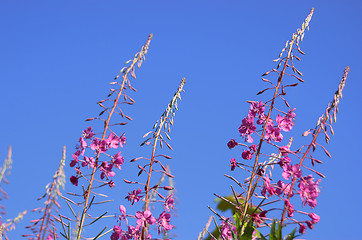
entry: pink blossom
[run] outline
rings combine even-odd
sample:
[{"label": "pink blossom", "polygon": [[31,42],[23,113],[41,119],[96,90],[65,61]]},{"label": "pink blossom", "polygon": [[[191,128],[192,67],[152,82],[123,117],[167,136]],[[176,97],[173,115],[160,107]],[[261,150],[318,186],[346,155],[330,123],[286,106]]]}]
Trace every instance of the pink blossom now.
[{"label": "pink blossom", "polygon": [[231,171],[234,171],[235,167],[237,167],[237,163],[235,158],[231,158],[230,162],[231,164]]},{"label": "pink blossom", "polygon": [[273,195],[275,195],[276,191],[274,187],[270,184],[270,180],[268,176],[268,173],[264,179],[264,186],[261,192],[262,195],[265,196],[266,196],[267,191],[269,195],[269,197]]},{"label": "pink blossom", "polygon": [[294,207],[290,202],[288,199],[284,199],[284,203],[288,214],[288,217],[293,217],[294,211]]},{"label": "pink blossom", "polygon": [[266,219],[266,215],[267,211],[261,211],[263,212],[258,213],[260,214],[256,213],[251,214],[252,220],[257,228],[258,227],[259,227],[262,222],[263,224],[265,217]]},{"label": "pink blossom", "polygon": [[259,147],[255,144],[252,145],[248,148],[253,152],[251,153],[255,153],[257,151],[257,147]]},{"label": "pink blossom", "polygon": [[141,235],[141,233],[140,228],[135,228],[134,226],[130,225],[128,227],[128,231],[127,235],[129,238],[127,239],[140,239]]},{"label": "pink blossom", "polygon": [[92,168],[96,167],[95,166],[95,159],[92,157],[88,158],[90,157],[85,156],[84,159],[84,161],[82,163],[82,167],[88,166],[88,165]]},{"label": "pink blossom", "polygon": [[168,195],[166,199],[164,204],[163,205],[165,209],[169,212],[171,207],[173,209],[174,202],[173,195],[175,194],[171,193],[172,194]]},{"label": "pink blossom", "polygon": [[85,130],[83,132],[83,137],[86,139],[91,139],[94,135],[92,127],[91,126],[89,127]]},{"label": "pink blossom", "polygon": [[119,143],[120,147],[123,147],[124,144],[125,146],[126,142],[126,138],[123,134],[120,138],[120,142]]},{"label": "pink blossom", "polygon": [[121,235],[122,235],[122,231],[119,226],[114,226],[113,228],[113,232],[111,236],[111,240],[116,240],[120,239]]},{"label": "pink blossom", "polygon": [[247,136],[247,141],[251,143],[253,140],[250,135],[255,132],[256,128],[256,126],[254,124],[254,118],[253,116],[249,114],[247,117],[242,120],[242,124],[238,129],[242,136]]},{"label": "pink blossom", "polygon": [[260,115],[264,114],[265,108],[265,107],[262,101],[258,102],[251,102],[250,108],[249,110],[249,114],[253,116],[254,117],[256,117],[258,113],[258,115]]},{"label": "pink blossom", "polygon": [[267,125],[265,135],[264,134],[265,139],[269,142],[272,140],[276,142],[281,142],[283,138],[283,134],[282,136],[280,128],[276,127],[275,129],[274,126],[273,121],[270,119]]},{"label": "pink blossom", "polygon": [[283,165],[283,171],[282,176],[287,180],[289,180],[290,176],[295,176],[296,178],[300,178],[302,174],[302,172],[300,168],[299,164],[292,165],[287,164]]},{"label": "pink blossom", "polygon": [[253,158],[253,155],[250,150],[243,150],[242,157],[244,159],[249,160]]},{"label": "pink blossom", "polygon": [[290,151],[289,146],[283,146],[279,147],[279,154],[281,154],[281,156],[287,156]]},{"label": "pink blossom", "polygon": [[109,148],[115,148],[115,149],[119,147],[120,142],[120,138],[113,134],[113,132],[111,132],[109,136],[106,140],[107,143]]},{"label": "pink blossom", "polygon": [[238,143],[234,140],[236,139],[231,139],[227,144],[228,148],[231,149],[238,145]]},{"label": "pink blossom", "polygon": [[309,176],[299,178],[301,179],[298,185],[299,189],[299,193],[302,201],[304,204],[304,205],[308,204],[309,206],[313,208],[317,205],[317,201],[316,199],[318,196],[320,191],[318,186],[320,181],[322,181],[320,179],[315,182],[314,183],[312,175],[307,175]]},{"label": "pink blossom", "polygon": [[294,117],[297,115],[293,112],[295,109],[295,108],[293,109],[288,111],[288,113],[283,117],[279,115],[277,116],[276,121],[278,125],[283,131],[287,132],[291,130],[294,124]]},{"label": "pink blossom", "polygon": [[286,157],[281,158],[279,162],[278,163],[280,166],[281,167],[283,168],[284,165],[289,165],[291,161],[291,160],[288,156],[284,156]]},{"label": "pink blossom", "polygon": [[121,166],[124,162],[124,160],[123,156],[120,155],[121,152],[119,152],[113,156],[113,162],[114,166],[120,169],[121,171]]},{"label": "pink blossom", "polygon": [[78,150],[73,154],[72,155],[73,159],[70,164],[70,167],[74,167],[78,162],[78,159],[81,153],[80,150]]},{"label": "pink blossom", "polygon": [[101,140],[101,141],[96,138],[95,138],[90,146],[92,150],[97,150],[101,153],[103,153],[107,151],[108,147],[107,141],[105,140]]},{"label": "pink blossom", "polygon": [[156,219],[152,216],[152,214],[150,210],[146,210],[142,212],[141,211],[137,211],[136,214],[137,221],[136,222],[139,228],[140,227],[145,226],[146,222],[147,223],[151,225],[152,225],[156,223]]},{"label": "pink blossom", "polygon": [[307,224],[308,228],[313,229],[314,227],[314,223],[311,221],[306,221],[305,223]]},{"label": "pink blossom", "polygon": [[71,176],[70,179],[71,183],[76,186],[78,186],[78,178],[74,176]]},{"label": "pink blossom", "polygon": [[313,223],[318,223],[320,219],[320,216],[316,215],[318,214],[313,213],[309,213],[308,215],[312,220]]},{"label": "pink blossom", "polygon": [[[290,191],[291,185],[290,183],[286,184],[283,181],[279,180],[277,184],[276,193],[276,194],[280,196],[282,193],[283,195],[284,196],[288,196],[288,195]],[[294,195],[293,190],[290,195],[291,198]]]},{"label": "pink blossom", "polygon": [[115,186],[115,182],[114,184],[113,180],[110,180],[108,183],[109,187],[112,188]]},{"label": "pink blossom", "polygon": [[228,223],[228,219],[225,220],[227,221],[222,221],[221,227],[221,231],[222,237],[226,240],[230,240],[234,239],[232,237],[232,233],[233,231],[236,235],[236,227],[229,222]]},{"label": "pink blossom", "polygon": [[81,137],[79,139],[80,146],[79,144],[78,148],[80,149],[81,153],[81,155],[84,155],[85,149],[87,146],[87,144],[85,140]]},{"label": "pink blossom", "polygon": [[138,195],[140,194],[142,190],[141,189],[135,190],[134,190],[130,193],[127,194],[129,195],[124,198],[126,199],[131,202],[132,202],[131,205],[132,205],[136,202],[137,202],[142,198],[140,197],[144,197],[142,195]]},{"label": "pink blossom", "polygon": [[169,223],[171,219],[171,215],[169,213],[165,213],[165,212],[166,211],[162,212],[157,220],[158,230],[158,234],[162,233],[161,232],[165,233],[173,228],[174,227],[170,224]]},{"label": "pink blossom", "polygon": [[299,224],[299,233],[304,234],[307,227],[304,225],[300,223]]},{"label": "pink blossom", "polygon": [[102,180],[103,179],[106,177],[108,180],[108,177],[112,177],[116,175],[115,174],[112,170],[113,166],[112,164],[107,164],[109,163],[105,161],[101,164],[100,168],[101,174],[100,176]]}]

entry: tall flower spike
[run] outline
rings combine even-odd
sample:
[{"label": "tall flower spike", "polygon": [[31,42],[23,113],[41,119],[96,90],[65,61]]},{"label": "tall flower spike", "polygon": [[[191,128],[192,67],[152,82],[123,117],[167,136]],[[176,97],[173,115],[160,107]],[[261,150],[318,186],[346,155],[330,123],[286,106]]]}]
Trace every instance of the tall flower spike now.
[{"label": "tall flower spike", "polygon": [[[168,168],[163,165],[159,159],[161,157],[168,159],[172,158],[163,154],[156,155],[156,148],[158,143],[162,149],[164,143],[169,149],[173,150],[171,146],[167,141],[171,139],[169,135],[170,131],[170,126],[173,125],[173,118],[175,115],[175,111],[178,110],[177,105],[179,99],[181,99],[181,93],[186,82],[184,77],[183,78],[176,92],[172,98],[166,109],[161,116],[159,120],[157,120],[153,127],[153,131],[148,132],[143,137],[147,139],[140,145],[152,145],[152,153],[150,159],[142,157],[132,159],[131,163],[141,159],[148,160],[144,166],[137,166],[141,169],[138,175],[141,175],[144,171],[147,175],[147,180],[145,186],[145,204],[143,213],[151,214],[150,209],[150,203],[159,201],[157,197],[161,198],[163,202],[167,201],[166,205],[168,210],[172,207],[173,200],[170,193],[167,198],[160,193],[158,189],[163,189],[167,191],[173,191],[172,180],[170,186],[161,186],[163,179],[162,175],[160,181],[151,187],[151,178],[152,172],[159,172],[169,177],[173,177]],[[173,227],[169,224],[171,215],[167,213],[162,212],[159,217],[157,223],[159,226],[159,233],[163,232],[164,234]],[[137,225],[137,229],[141,228],[141,239],[146,239],[144,238],[151,235],[148,232],[149,225],[154,224],[153,220],[149,222],[145,221],[143,222],[138,221],[138,224],[142,223],[142,225]],[[160,170],[155,170],[155,163],[158,163],[161,168]],[[126,180],[124,181],[127,183],[138,183]],[[148,134],[151,136],[147,138]],[[140,215],[141,211],[137,213]]]},{"label": "tall flower spike", "polygon": [[33,220],[31,225],[27,226],[33,233],[33,234],[22,235],[23,237],[27,237],[31,240],[42,240],[51,238],[52,239],[58,239],[59,237],[55,230],[56,230],[55,225],[54,213],[52,213],[53,208],[57,214],[60,207],[57,198],[62,195],[59,188],[63,188],[64,191],[65,181],[65,175],[64,170],[66,154],[66,147],[64,146],[63,148],[61,161],[59,166],[53,177],[53,181],[46,186],[46,193],[42,196],[37,199],[40,200],[46,197],[45,206],[43,207],[32,210],[34,212],[36,211],[41,213],[42,215],[39,219]]},{"label": "tall flower spike", "polygon": [[[338,110],[339,99],[342,97],[342,91],[344,87],[350,68],[347,66],[344,71],[342,78],[338,86],[338,89],[335,93],[332,101],[328,105],[325,112],[319,119],[316,126],[312,131],[312,138],[311,143],[307,146],[307,150],[305,151],[303,155],[300,159],[299,165],[302,166],[305,159],[309,157],[312,161],[312,165],[314,165],[314,161],[317,161],[311,155],[311,150],[314,151],[317,145],[321,147],[329,158],[331,156],[328,151],[321,145],[316,142],[318,136],[322,131],[325,135],[326,139],[329,138],[327,131],[327,126],[329,126],[332,133],[333,133],[332,126],[327,121],[332,119],[332,114],[334,119],[336,122],[336,114]],[[318,195],[318,188],[317,188],[319,181],[313,182],[311,177],[307,177],[309,181],[307,181],[309,190],[310,193],[310,188],[312,188],[313,192],[312,196],[309,196],[309,198],[303,198],[303,200],[313,207],[317,204],[315,199]],[[293,193],[293,188],[298,178],[294,177],[291,184],[287,199],[289,199]],[[304,187],[305,184],[302,182],[303,178],[299,184],[301,196],[305,194]],[[284,206],[281,223],[285,222],[285,214],[287,210]],[[313,169],[307,168],[320,176],[325,177],[321,173],[317,172]],[[302,135],[305,136],[311,133],[309,129]],[[311,195],[309,192],[307,195]]]},{"label": "tall flower spike", "polygon": [[[134,58],[126,62],[126,66],[121,69],[119,74],[114,79],[111,83],[112,87],[106,99],[99,101],[98,104],[103,110],[100,112],[98,117],[89,118],[85,121],[100,120],[103,124],[103,129],[100,134],[93,133],[92,127],[87,128],[79,140],[79,144],[76,151],[73,155],[73,159],[70,164],[71,167],[75,167],[76,174],[70,177],[71,183],[76,186],[82,185],[83,179],[86,187],[82,186],[82,193],[74,194],[70,195],[81,197],[82,199],[76,202],[64,197],[72,213],[75,213],[69,204],[72,204],[82,209],[75,231],[76,235],[75,239],[79,240],[82,236],[82,233],[85,222],[91,214],[89,212],[96,195],[106,196],[104,194],[96,193],[93,189],[101,187],[114,187],[115,184],[112,178],[116,175],[115,168],[121,169],[120,165],[123,164],[124,160],[119,151],[114,154],[110,154],[110,152],[124,145],[126,141],[124,134],[118,134],[110,128],[114,126],[124,125],[128,122],[111,122],[115,113],[127,120],[132,120],[132,118],[124,113],[119,105],[124,104],[132,105],[136,102],[126,93],[128,89],[136,91],[131,85],[130,76],[135,79],[136,77],[135,72],[136,66],[139,68],[145,59],[145,56],[148,51],[153,35],[150,34],[146,42],[142,47],[140,51],[135,54]],[[95,182],[100,182],[100,186],[94,186],[95,180],[98,175],[100,179]],[[89,225],[95,223],[94,219],[90,218]],[[97,220],[103,217],[107,213],[104,213],[97,218]],[[64,236],[70,237],[68,233],[64,232]],[[60,219],[64,227],[63,216]],[[90,148],[93,152],[88,154]],[[79,218],[73,214],[75,219]],[[73,222],[78,221],[73,218]]]},{"label": "tall flower spike", "polygon": [[[298,74],[298,75],[302,76],[302,73],[294,67],[293,60],[295,58],[298,60],[300,60],[292,51],[295,45],[300,54],[304,54],[300,49],[299,42],[303,40],[305,30],[309,28],[309,23],[314,12],[314,8],[312,8],[310,12],[304,21],[300,29],[293,33],[292,38],[286,42],[285,46],[282,50],[280,54],[278,59],[273,61],[278,62],[277,68],[269,71],[263,74],[263,77],[271,73],[278,73],[278,78],[276,86],[270,80],[262,78],[263,81],[270,83],[273,87],[262,90],[257,94],[260,94],[270,89],[274,89],[273,97],[272,97],[270,105],[268,114],[263,117],[264,124],[257,150],[252,172],[247,190],[246,199],[246,204],[244,204],[242,213],[242,217],[245,218],[247,213],[248,204],[257,186],[260,176],[259,174],[255,183],[254,180],[258,172],[258,162],[260,154],[261,147],[264,140],[265,135],[269,134],[274,132],[270,130],[270,123],[272,110],[274,109],[275,100],[279,97],[283,100],[287,107],[289,107],[288,102],[281,96],[285,95],[284,88],[287,87],[295,87],[298,83],[288,85],[284,86],[282,82],[283,78],[286,73],[286,69],[291,68],[293,72]],[[293,77],[302,82],[304,82],[301,78],[294,74],[286,74]],[[283,66],[281,71],[277,70],[282,64]],[[286,56],[282,57],[284,52],[286,52]]]}]

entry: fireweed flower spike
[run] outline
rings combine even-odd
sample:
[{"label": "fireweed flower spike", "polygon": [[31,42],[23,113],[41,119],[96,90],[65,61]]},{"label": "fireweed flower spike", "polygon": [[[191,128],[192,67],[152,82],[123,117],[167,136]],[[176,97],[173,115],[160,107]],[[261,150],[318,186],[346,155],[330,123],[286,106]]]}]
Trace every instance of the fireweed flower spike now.
[{"label": "fireweed flower spike", "polygon": [[[234,215],[234,220],[229,223],[236,227],[235,238],[246,237],[246,229],[251,227],[250,222],[257,228],[264,226],[275,216],[266,216],[277,212],[272,210],[281,209],[281,217],[277,224],[282,228],[290,224],[300,223],[300,233],[305,233],[306,226],[311,229],[319,220],[318,215],[311,214],[310,219],[299,221],[292,218],[299,216],[293,196],[299,196],[303,205],[314,208],[317,204],[317,198],[320,192],[319,187],[320,179],[314,179],[313,174],[324,177],[322,174],[303,164],[303,160],[307,158],[312,160],[312,165],[316,162],[322,162],[311,157],[310,149],[320,147],[330,156],[326,149],[315,141],[318,134],[324,132],[327,143],[329,139],[327,129],[331,125],[326,121],[335,118],[339,101],[349,68],[346,69],[339,87],[332,101],[328,106],[325,114],[318,120],[316,128],[308,131],[303,135],[312,134],[313,138],[312,143],[306,146],[307,150],[302,152],[304,146],[297,151],[290,150],[291,142],[287,146],[279,145],[283,140],[283,132],[290,132],[294,126],[296,114],[295,108],[291,108],[284,96],[287,88],[297,86],[298,82],[286,83],[285,77],[289,76],[293,80],[304,82],[302,73],[294,66],[294,60],[300,60],[297,54],[304,54],[300,48],[300,43],[303,39],[305,31],[309,28],[309,23],[315,9],[312,9],[300,28],[293,34],[291,39],[287,41],[278,58],[274,61],[278,63],[276,67],[262,75],[262,80],[272,86],[261,91],[257,95],[268,93],[272,90],[270,99],[266,101],[249,101],[250,107],[247,115],[243,120],[238,130],[244,141],[250,144],[254,142],[254,135],[260,138],[258,144],[249,145],[238,144],[245,147],[240,155],[245,163],[238,163],[234,157],[230,162],[232,171],[239,165],[247,166],[247,162],[254,158],[254,164],[249,168],[252,175],[244,180],[245,184],[229,176],[235,182],[242,188],[241,194],[245,197],[245,201],[241,202],[236,201],[232,204],[237,210]],[[263,143],[269,145],[276,150],[279,155],[261,153]],[[280,166],[282,174],[278,176],[271,174],[275,166]],[[232,139],[227,144],[230,149],[234,148],[237,144],[237,139]],[[276,80],[265,79],[268,74],[276,74]],[[278,108],[278,102],[284,103],[287,109]],[[270,156],[268,161],[261,160],[261,156]],[[229,235],[225,234],[224,238],[229,240],[231,231],[227,231]],[[233,188],[233,194],[236,200],[238,195]],[[259,206],[251,213],[251,206]],[[291,161],[296,157],[298,162]],[[263,212],[262,217],[257,211]],[[309,170],[311,174],[304,173]],[[278,111],[276,115],[273,110]],[[270,207],[267,210],[264,206]],[[222,220],[227,218],[222,216]]]},{"label": "fireweed flower spike", "polygon": [[[165,175],[171,178],[174,176],[170,173],[170,169],[161,163],[160,156],[169,159],[172,157],[162,154],[156,155],[156,148],[159,143],[161,148],[165,145],[171,150],[173,149],[166,139],[170,140],[170,126],[173,125],[173,118],[175,115],[175,111],[178,110],[177,105],[177,100],[181,98],[181,93],[186,82],[184,77],[183,78],[176,92],[159,120],[155,124],[153,127],[154,130],[149,132],[143,136],[145,139],[141,145],[141,146],[145,145],[152,146],[151,158],[140,157],[130,160],[133,162],[143,159],[147,161],[144,166],[138,165],[139,169],[141,169],[138,175],[145,173],[147,178],[146,184],[144,184],[145,194],[144,200],[145,202],[143,211],[137,211],[135,216],[137,219],[135,227],[129,225],[129,235],[135,239],[151,239],[152,236],[149,232],[149,226],[156,224],[158,229],[158,234],[168,234],[166,233],[174,227],[170,224],[171,218],[170,209],[172,209],[174,204],[173,193],[169,193],[167,197],[161,194],[159,190],[162,189],[168,191],[174,190],[172,186],[161,186]],[[131,203],[132,205],[138,202],[142,196],[141,197],[142,189],[131,191],[126,197]],[[162,202],[163,206],[166,211],[162,211],[157,219],[155,217],[154,210],[150,211],[150,204],[154,202]],[[161,180],[157,183],[151,185],[151,176],[153,172],[161,172],[162,174]],[[125,180],[126,183],[138,183],[126,180]],[[158,165],[161,169],[155,169]],[[112,236],[116,236],[115,230]]]},{"label": "fireweed flower spike", "polygon": [[44,202],[45,206],[40,208],[34,209],[33,212],[35,211],[41,213],[42,215],[39,219],[33,220],[31,225],[27,226],[32,232],[32,234],[21,235],[24,237],[35,240],[46,239],[58,239],[59,237],[55,230],[55,220],[59,220],[54,218],[54,213],[52,213],[52,209],[57,213],[59,212],[60,206],[57,200],[58,197],[63,195],[59,192],[62,187],[64,191],[65,181],[65,175],[64,171],[65,161],[65,154],[67,148],[63,147],[62,158],[59,166],[53,177],[53,181],[46,186],[46,193],[42,196],[37,199],[40,200],[46,198],[46,201]]},{"label": "fireweed flower spike", "polygon": [[[327,107],[326,112],[319,119],[316,127],[305,132],[303,136],[311,134],[313,139],[310,144],[302,146],[298,151],[291,150],[292,138],[287,146],[279,145],[283,140],[283,132],[290,132],[294,125],[294,118],[296,117],[295,108],[291,108],[289,104],[284,97],[286,87],[296,87],[298,83],[284,83],[286,75],[301,82],[305,82],[301,79],[302,73],[295,67],[293,59],[301,60],[294,51],[304,54],[300,48],[299,43],[303,39],[305,30],[309,28],[309,23],[315,9],[312,9],[300,29],[292,35],[292,39],[287,41],[279,57],[273,61],[278,62],[277,67],[265,73],[262,77],[272,74],[277,74],[277,83],[265,78],[261,79],[273,86],[260,91],[258,95],[270,90],[274,91],[270,100],[264,102],[251,101],[248,114],[242,121],[239,132],[246,142],[253,143],[253,135],[258,135],[260,139],[258,145],[247,146],[242,151],[242,157],[243,161],[255,158],[253,166],[248,166],[252,169],[250,178],[245,179],[244,184],[229,176],[233,180],[244,190],[245,201],[241,202],[235,201],[234,205],[235,209],[240,209],[234,213],[234,221],[229,222],[237,228],[235,234],[237,238],[246,237],[247,232],[251,231],[250,221],[257,230],[257,234],[261,235],[259,228],[269,224],[270,220],[275,216],[276,210],[281,209],[281,217],[277,224],[280,229],[291,224],[299,224],[299,233],[305,233],[307,228],[313,229],[315,224],[321,219],[317,214],[302,212],[296,209],[300,204],[295,196],[299,196],[303,206],[313,208],[317,206],[317,198],[320,192],[319,186],[321,179],[315,179],[315,176],[324,177],[322,173],[316,171],[305,164],[304,159],[310,159],[312,167],[321,161],[312,157],[311,151],[320,148],[330,157],[328,151],[320,144],[315,141],[319,133],[324,133],[326,142],[330,140],[327,129],[333,134],[332,119],[336,120],[339,100],[350,68],[346,68],[341,81],[332,101]],[[268,144],[276,150],[278,154],[266,154],[261,152],[263,143]],[[282,169],[281,175],[272,175],[272,171],[276,165]],[[243,163],[238,163],[234,157],[231,161],[232,171],[239,164],[248,165]],[[284,103],[288,109],[277,108],[277,101]],[[237,140],[233,139],[227,144],[230,149],[234,147]],[[297,220],[294,217],[304,217],[299,214],[308,215],[309,219]],[[260,161],[261,156],[270,156],[269,161]],[[250,206],[258,205],[257,209],[252,212]],[[278,110],[278,115],[272,114],[273,110]],[[229,235],[225,234],[224,239],[230,239]],[[236,200],[237,194],[232,189]],[[271,227],[271,233],[276,230]],[[257,210],[263,213],[257,214]],[[272,225],[276,226],[274,220]],[[297,162],[292,161],[296,158]],[[273,216],[266,216],[272,214]]]},{"label": "fireweed flower spike", "polygon": [[[112,179],[116,174],[114,168],[121,170],[121,165],[125,162],[120,151],[113,153],[110,152],[124,146],[126,140],[124,134],[117,134],[118,131],[114,131],[111,127],[124,125],[128,122],[113,122],[113,115],[118,113],[123,119],[132,120],[132,118],[126,115],[120,107],[121,103],[131,105],[136,102],[128,95],[128,90],[137,91],[131,86],[130,76],[135,79],[136,77],[135,73],[136,65],[139,69],[144,60],[149,48],[153,35],[150,34],[146,43],[139,52],[135,54],[134,58],[126,62],[126,66],[121,69],[119,74],[114,79],[111,83],[112,87],[107,98],[102,100],[97,103],[102,109],[98,117],[89,118],[85,121],[98,120],[102,121],[104,127],[101,134],[95,134],[91,125],[84,130],[78,142],[77,150],[72,156],[73,160],[70,162],[70,166],[75,168],[76,173],[70,177],[71,183],[76,186],[81,185],[81,181],[87,184],[81,194],[71,194],[74,196],[79,196],[84,199],[77,202],[64,197],[71,209],[70,203],[81,208],[81,214],[79,218],[74,215],[78,222],[75,231],[76,235],[75,239],[79,240],[82,236],[82,231],[87,216],[91,216],[89,210],[97,194],[100,194],[94,192],[94,188],[105,187],[114,187],[115,183]],[[98,186],[94,186],[95,180],[98,175],[100,177],[96,181],[102,183]],[[61,215],[60,220],[65,230],[65,224]],[[67,232],[62,233],[66,238],[70,237]],[[95,222],[93,217],[91,224]],[[73,208],[70,212],[74,213]],[[91,198],[91,193],[94,194]],[[105,212],[100,218],[104,216]]]},{"label": "fireweed flower spike", "polygon": [[[303,136],[312,135],[312,139],[309,145],[303,145],[301,149],[306,148],[305,152],[299,151],[302,156],[300,159],[299,166],[306,166],[303,164],[305,159],[311,159],[312,166],[314,166],[315,162],[322,162],[317,159],[313,158],[311,154],[311,150],[314,152],[317,147],[320,147],[325,153],[328,157],[332,157],[329,153],[321,144],[317,143],[317,138],[320,133],[324,133],[326,142],[328,143],[330,138],[327,131],[329,127],[329,129],[332,134],[334,133],[332,126],[332,118],[336,123],[336,113],[337,115],[339,101],[342,96],[342,92],[350,69],[348,66],[345,69],[337,90],[334,95],[333,99],[328,105],[324,114],[318,119],[316,127],[303,133]],[[317,198],[320,192],[318,185],[321,179],[314,181],[312,174],[305,176],[294,176],[292,179],[291,186],[286,200],[289,200],[293,195],[293,190],[296,183],[298,182],[298,192],[303,203],[303,205],[308,205],[313,208],[317,205]],[[311,214],[312,221],[306,223],[309,228],[313,228],[313,224],[319,222],[319,216],[315,214]],[[285,212],[289,210],[285,207],[284,207],[281,220],[282,224],[285,220]],[[314,170],[306,167],[306,168],[319,176],[324,177],[321,173],[317,172]]]}]

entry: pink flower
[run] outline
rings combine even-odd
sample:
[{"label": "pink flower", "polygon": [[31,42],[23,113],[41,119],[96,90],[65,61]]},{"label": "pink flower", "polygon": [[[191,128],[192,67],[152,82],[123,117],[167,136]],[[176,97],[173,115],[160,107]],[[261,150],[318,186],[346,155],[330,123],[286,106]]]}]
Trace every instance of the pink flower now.
[{"label": "pink flower", "polygon": [[294,211],[294,207],[290,202],[288,199],[284,199],[284,203],[288,214],[288,217],[293,217]]},{"label": "pink flower", "polygon": [[115,182],[114,184],[113,180],[110,180],[108,183],[109,187],[112,188],[115,186]]},{"label": "pink flower", "polygon": [[313,223],[318,223],[320,219],[320,216],[316,215],[318,214],[313,213],[309,213],[308,215],[312,220]]},{"label": "pink flower", "polygon": [[120,239],[121,235],[122,235],[122,231],[119,226],[114,226],[113,228],[113,232],[111,236],[111,240],[116,240]]},{"label": "pink flower", "polygon": [[298,185],[299,189],[299,193],[302,201],[304,204],[304,205],[308,204],[309,206],[313,208],[317,205],[317,201],[316,199],[318,196],[320,191],[318,186],[320,181],[322,181],[320,179],[315,182],[314,183],[312,175],[308,175],[308,176],[300,178],[300,182]]},{"label": "pink flower", "polygon": [[263,224],[265,217],[266,219],[266,215],[267,211],[262,211],[260,214],[256,213],[251,214],[252,220],[257,228],[258,227],[259,227],[262,222]]},{"label": "pink flower", "polygon": [[283,134],[282,136],[281,131],[279,127],[274,128],[274,125],[272,120],[269,120],[269,121],[266,128],[265,136],[264,136],[267,141],[270,142],[272,140],[276,142],[281,142],[283,138]]},{"label": "pink flower", "polygon": [[250,150],[243,150],[242,157],[244,159],[249,160],[253,158],[253,155]]},{"label": "pink flower", "polygon": [[252,145],[248,148],[253,152],[251,153],[255,153],[257,151],[257,147],[259,147],[255,144]]},{"label": "pink flower", "polygon": [[[286,184],[283,181],[279,180],[277,184],[276,193],[276,194],[280,196],[282,193],[284,197],[288,195],[290,191],[291,185],[290,183]],[[292,197],[294,194],[292,190],[290,197]]]},{"label": "pink flower", "polygon": [[231,149],[238,145],[238,143],[234,140],[236,139],[231,139],[227,144],[228,148]]},{"label": "pink flower", "polygon": [[113,166],[112,164],[108,164],[105,160],[101,165],[100,167],[101,175],[101,179],[104,179],[106,177],[108,180],[108,177],[112,177],[116,175],[115,174],[112,170]]},{"label": "pink flower", "polygon": [[115,148],[115,149],[119,147],[120,142],[120,138],[114,135],[112,131],[106,141],[108,145],[109,148]]},{"label": "pink flower", "polygon": [[152,214],[150,210],[145,210],[144,212],[138,211],[137,210],[136,215],[137,220],[136,222],[139,228],[145,225],[145,223],[152,225],[156,223],[156,219],[152,216]]},{"label": "pink flower", "polygon": [[121,171],[121,166],[124,162],[124,160],[123,156],[120,155],[121,152],[118,153],[113,156],[113,163],[115,166],[116,167],[120,169]]},{"label": "pink flower", "polygon": [[228,223],[228,219],[225,220],[227,221],[222,221],[221,227],[221,231],[222,237],[226,240],[230,240],[234,239],[232,237],[232,233],[233,231],[236,235],[236,227],[229,222]]},{"label": "pink flower", "polygon": [[161,232],[165,233],[173,228],[173,226],[169,224],[169,223],[171,219],[171,215],[169,213],[165,213],[165,212],[166,211],[162,212],[157,220],[158,230],[158,234],[162,233]]},{"label": "pink flower", "polygon": [[287,132],[291,130],[294,124],[294,117],[297,115],[293,112],[295,109],[295,108],[293,109],[288,111],[288,113],[283,117],[282,117],[279,115],[277,116],[276,121],[278,125],[283,131]]},{"label": "pink flower", "polygon": [[265,107],[262,101],[258,102],[252,102],[250,106],[249,113],[251,115],[254,117],[256,117],[258,113],[258,115],[263,115],[265,110]]},{"label": "pink flower", "polygon": [[290,151],[289,146],[283,146],[279,147],[279,152],[281,155],[282,156],[287,156]]},{"label": "pink flower", "polygon": [[289,180],[290,176],[295,176],[296,178],[300,178],[302,174],[302,172],[300,168],[299,164],[292,165],[287,164],[283,165],[283,171],[282,176],[287,180]]},{"label": "pink flower", "polygon": [[123,134],[120,138],[120,140],[119,144],[122,148],[125,143],[126,145],[126,138]]},{"label": "pink flower", "polygon": [[84,161],[82,163],[82,167],[84,167],[90,165],[91,168],[94,168],[95,166],[95,159],[92,157],[88,158],[90,157],[85,156],[84,159]]},{"label": "pink flower", "polygon": [[300,228],[299,226],[299,233],[304,234],[307,227],[304,225],[300,223],[299,224]]},{"label": "pink flower", "polygon": [[91,126],[89,127],[85,130],[83,132],[83,137],[86,139],[91,139],[94,135],[93,131]]},{"label": "pink flower", "polygon": [[126,199],[131,202],[132,202],[131,205],[132,205],[136,202],[137,202],[142,198],[140,197],[144,197],[142,195],[138,195],[140,194],[142,190],[141,189],[135,190],[134,190],[130,193],[127,194],[129,195],[124,198]]},{"label": "pink flower", "polygon": [[79,144],[78,148],[80,149],[81,153],[81,155],[84,155],[85,149],[87,146],[87,144],[85,140],[81,137],[79,139],[80,146]]},{"label": "pink flower", "polygon": [[71,183],[76,186],[78,186],[78,178],[74,176],[71,176],[70,179]]},{"label": "pink flower", "polygon": [[231,158],[230,162],[231,164],[231,171],[234,171],[235,167],[237,167],[237,163],[235,158]]},{"label": "pink flower", "polygon": [[254,118],[253,116],[249,114],[247,117],[242,120],[242,124],[238,129],[242,136],[247,136],[247,139],[246,139],[249,143],[253,142],[253,140],[250,135],[255,132],[256,128],[256,126],[254,124]]},{"label": "pink flower", "polygon": [[70,167],[74,167],[78,162],[78,159],[81,153],[80,150],[78,150],[73,154],[72,155],[73,159],[70,164]]},{"label": "pink flower", "polygon": [[284,156],[286,157],[281,158],[279,162],[278,163],[280,166],[281,167],[283,168],[284,165],[289,165],[291,161],[291,160],[288,156]]},{"label": "pink flower", "polygon": [[173,210],[174,200],[173,198],[172,198],[174,194],[173,193],[169,195],[168,196],[166,199],[164,204],[163,204],[165,209],[169,212],[171,207]]},{"label": "pink flower", "polygon": [[96,138],[92,140],[94,141],[93,142],[90,147],[91,147],[92,150],[97,150],[101,153],[103,153],[107,151],[108,147],[107,141],[105,140],[101,140],[101,141]]},{"label": "pink flower", "polygon": [[267,191],[269,195],[269,197],[273,195],[275,195],[276,191],[274,187],[270,184],[270,180],[268,176],[268,173],[264,179],[264,186],[261,192],[262,195],[265,196],[266,196]]},{"label": "pink flower", "polygon": [[140,232],[141,227],[138,226],[136,227],[129,225],[128,228],[127,239],[140,239],[141,237],[141,230]]},{"label": "pink flower", "polygon": [[306,221],[306,223],[308,227],[308,228],[313,229],[314,227],[314,223],[311,221]]}]

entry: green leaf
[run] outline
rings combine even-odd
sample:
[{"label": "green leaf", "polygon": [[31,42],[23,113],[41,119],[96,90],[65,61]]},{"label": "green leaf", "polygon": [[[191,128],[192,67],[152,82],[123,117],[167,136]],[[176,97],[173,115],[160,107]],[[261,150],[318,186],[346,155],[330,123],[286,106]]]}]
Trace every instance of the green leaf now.
[{"label": "green leaf", "polygon": [[252,234],[253,236],[254,229],[253,224],[251,219],[247,224],[245,228],[243,233],[239,239],[240,240],[248,240],[252,239]]},{"label": "green leaf", "polygon": [[292,232],[284,237],[284,240],[291,240],[295,239],[295,233],[297,229],[296,227]]},{"label": "green leaf", "polygon": [[276,228],[275,219],[273,219],[273,220],[269,236],[269,240],[278,240],[276,234]]},{"label": "green leaf", "polygon": [[276,236],[278,240],[282,240],[282,226],[280,222],[281,221],[277,221],[278,228],[276,232]]},{"label": "green leaf", "polygon": [[254,227],[253,227],[256,232],[257,239],[258,238],[260,238],[262,240],[267,240],[262,234],[259,230]]}]

